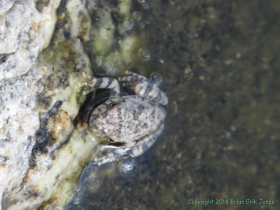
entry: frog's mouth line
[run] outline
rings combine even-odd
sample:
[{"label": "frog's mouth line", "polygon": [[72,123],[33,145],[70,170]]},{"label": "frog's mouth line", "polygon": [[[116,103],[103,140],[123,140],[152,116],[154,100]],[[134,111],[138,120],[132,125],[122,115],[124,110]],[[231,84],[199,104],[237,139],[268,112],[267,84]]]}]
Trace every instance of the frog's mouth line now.
[{"label": "frog's mouth line", "polygon": [[[108,139],[99,137],[90,129],[92,133],[94,133],[97,138],[104,140],[100,142],[101,144],[110,146],[119,147],[127,146],[129,144],[126,142],[117,142],[112,139],[108,137],[106,138]],[[135,143],[134,145],[138,144],[138,143],[152,135],[154,135],[157,131],[158,133],[158,131],[162,125],[164,121],[162,120],[159,125],[153,132],[138,139],[134,141]]]},{"label": "frog's mouth line", "polygon": [[119,147],[124,146],[127,144],[120,142],[111,142],[107,145],[112,146]]}]

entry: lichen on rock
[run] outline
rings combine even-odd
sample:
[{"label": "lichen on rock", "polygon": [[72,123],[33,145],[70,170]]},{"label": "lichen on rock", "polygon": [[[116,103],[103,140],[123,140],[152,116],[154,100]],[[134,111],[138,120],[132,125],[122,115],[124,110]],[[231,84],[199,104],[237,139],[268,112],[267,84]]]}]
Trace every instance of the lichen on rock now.
[{"label": "lichen on rock", "polygon": [[[83,168],[90,161],[98,146],[99,141],[88,133],[87,124],[77,118],[80,109],[86,99],[82,94],[78,84],[85,80],[81,73],[112,76],[121,75],[125,68],[137,65],[140,70],[144,68],[143,59],[138,52],[146,45],[145,35],[131,11],[133,5],[131,0],[121,1],[109,1],[51,0],[45,1],[38,0],[34,2],[32,1],[13,2],[0,11],[0,28],[3,37],[13,33],[8,42],[0,42],[0,50],[2,54],[0,58],[1,111],[0,126],[1,145],[0,156],[1,165],[0,172],[0,193],[3,194],[2,209],[33,209],[62,208],[72,195],[72,190],[76,185]],[[22,20],[12,22],[11,16],[12,12]],[[5,13],[5,26],[1,25],[3,17]],[[37,59],[40,52],[39,61]]]},{"label": "lichen on rock", "polygon": [[37,102],[38,87],[37,82],[46,72],[46,68],[42,66],[38,66],[37,58],[40,50],[39,44],[40,42],[38,34],[38,25],[44,21],[44,19],[35,8],[33,1],[2,1],[0,12],[0,32],[1,30],[0,43],[0,100],[0,142],[1,146],[0,153],[0,200],[3,209],[7,209],[5,198],[15,187],[20,185],[26,174],[32,149],[35,143],[35,138],[34,134],[39,127],[39,120]]}]

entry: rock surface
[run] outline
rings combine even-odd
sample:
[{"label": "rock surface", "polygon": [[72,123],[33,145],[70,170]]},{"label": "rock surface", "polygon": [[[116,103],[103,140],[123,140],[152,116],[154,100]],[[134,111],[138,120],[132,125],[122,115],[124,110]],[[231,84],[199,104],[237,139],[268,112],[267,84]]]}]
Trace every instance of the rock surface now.
[{"label": "rock surface", "polygon": [[46,68],[42,66],[38,66],[38,62],[37,58],[41,50],[40,43],[49,41],[51,37],[51,33],[46,33],[43,41],[39,35],[40,26],[46,23],[50,23],[48,19],[51,15],[52,8],[41,13],[38,12],[33,1],[24,0],[22,1],[5,0],[1,1],[0,20],[0,29],[1,33],[0,42],[0,109],[0,170],[0,200],[3,210],[7,208],[2,200],[12,189],[21,184],[23,179],[26,175],[27,168],[29,167],[29,160],[33,146],[35,145],[35,133],[39,126],[39,121],[37,101],[38,85],[38,81],[46,72]]},{"label": "rock surface", "polygon": [[0,92],[1,96],[0,137],[0,199],[2,209],[61,209],[69,199],[83,169],[98,148],[98,140],[88,133],[86,124],[76,119],[80,108],[86,99],[79,88],[79,83],[84,80],[82,73],[92,74],[92,65],[99,75],[112,75],[121,74],[127,66],[136,66],[141,70],[145,69],[145,61],[149,60],[149,51],[144,55],[137,56],[146,45],[143,27],[134,17],[130,10],[133,5],[132,1],[128,0],[117,3],[109,1],[90,1],[70,0],[26,1],[4,1],[0,13],[0,28],[1,32],[0,47]]}]

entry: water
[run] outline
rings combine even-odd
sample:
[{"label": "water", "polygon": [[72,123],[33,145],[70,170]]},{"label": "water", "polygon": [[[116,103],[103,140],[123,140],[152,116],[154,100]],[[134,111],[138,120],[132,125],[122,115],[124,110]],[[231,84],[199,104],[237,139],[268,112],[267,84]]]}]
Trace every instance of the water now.
[{"label": "water", "polygon": [[[150,24],[145,29],[150,36],[150,48],[154,56],[150,61],[150,67],[147,71],[147,76],[156,70],[163,78],[161,88],[166,91],[170,101],[167,107],[167,118],[165,122],[165,129],[155,144],[148,152],[134,160],[136,164],[129,175],[123,175],[113,163],[98,190],[93,193],[85,189],[81,194],[78,204],[69,209],[213,209],[255,209],[279,209],[280,192],[279,187],[280,164],[279,157],[280,145],[279,141],[280,135],[279,111],[280,94],[276,94],[280,90],[279,55],[280,44],[279,39],[280,4],[278,0],[264,1],[217,1],[211,0],[206,2],[196,1],[169,1],[148,1],[151,18]],[[258,204],[252,205],[226,204],[232,200],[256,199],[273,200],[277,204]],[[213,204],[195,206],[191,201],[204,201],[209,199],[213,200]],[[161,57],[164,62],[157,62],[156,56]]]}]

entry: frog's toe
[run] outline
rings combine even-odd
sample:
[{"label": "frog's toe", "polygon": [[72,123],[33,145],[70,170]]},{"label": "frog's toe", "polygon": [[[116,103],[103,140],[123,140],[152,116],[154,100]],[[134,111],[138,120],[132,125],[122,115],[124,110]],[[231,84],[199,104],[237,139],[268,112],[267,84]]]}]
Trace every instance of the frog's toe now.
[{"label": "frog's toe", "polygon": [[126,70],[125,75],[127,75],[123,77],[119,77],[118,80],[122,82],[127,82],[140,81],[144,81],[142,80],[148,81],[149,79],[143,76],[136,73],[131,72],[131,71]]},{"label": "frog's toe", "polygon": [[93,80],[95,78],[93,77],[87,73],[86,72],[82,72],[82,76],[86,78],[90,78],[88,79]]},{"label": "frog's toe", "polygon": [[125,73],[125,75],[130,76],[137,76],[143,78],[141,77],[145,77],[143,76],[138,74],[130,71],[128,70],[126,70]]},{"label": "frog's toe", "polygon": [[135,85],[134,90],[135,94],[142,98],[145,98],[151,101],[156,101],[161,104],[164,105],[168,104],[168,98],[166,94],[162,91],[159,88],[156,84],[149,82],[145,81],[141,81]]},{"label": "frog's toe", "polygon": [[126,82],[132,81],[132,77],[130,76],[125,76],[124,77],[120,77],[119,76],[118,81],[125,83]]}]

